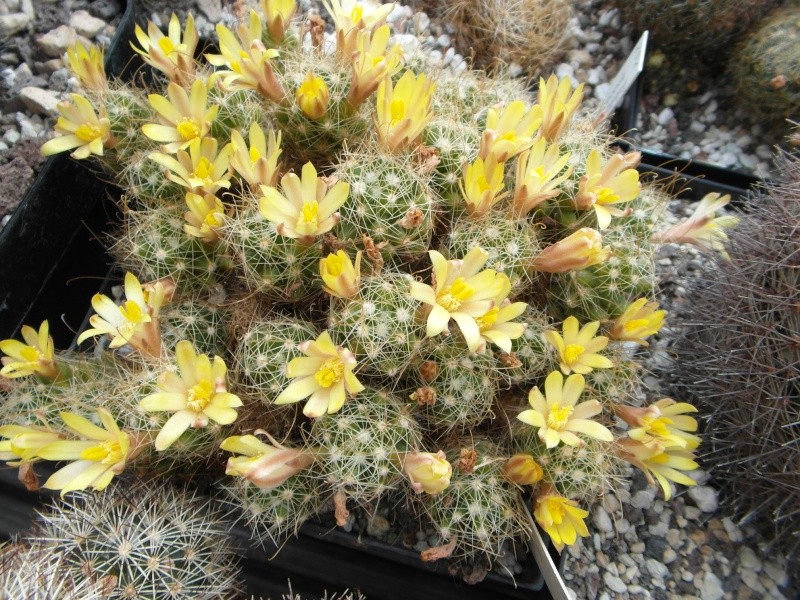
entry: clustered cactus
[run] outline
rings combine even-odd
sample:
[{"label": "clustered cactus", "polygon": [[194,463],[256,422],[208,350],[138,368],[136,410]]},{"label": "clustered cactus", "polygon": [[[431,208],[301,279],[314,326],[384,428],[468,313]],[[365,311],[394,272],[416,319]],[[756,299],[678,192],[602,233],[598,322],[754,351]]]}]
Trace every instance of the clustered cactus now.
[{"label": "clustered cactus", "polygon": [[293,1],[265,0],[232,30],[218,24],[217,52],[195,59],[197,38],[191,18],[182,30],[174,17],[165,36],[153,25],[137,32],[137,51],[155,73],[147,91],[106,80],[98,50],[77,45],[68,62],[85,89],[61,105],[56,137],[42,147],[46,154],[70,150],[75,158],[94,157],[128,192],[111,250],[126,270],[123,301],[95,294],[90,327],[78,340],[101,339],[94,357],[54,351],[46,323],[22,329],[23,341],[2,340],[3,375],[15,381],[5,402],[0,458],[16,466],[29,487],[38,485],[33,467],[39,460],[68,461],[41,485],[63,493],[95,489],[81,501],[105,514],[120,496],[100,494],[119,476],[136,468],[213,484],[241,513],[258,541],[279,540],[319,511],[332,508],[340,525],[355,505],[373,509],[389,489],[438,531],[443,544],[424,557],[492,561],[506,540],[529,533],[528,507],[559,549],[586,534],[587,507],[616,483],[624,461],[638,466],[671,497],[673,481],[690,486],[697,438],[693,406],[668,399],[638,401],[637,349],[662,327],[664,313],[653,300],[655,239],[713,245],[723,234],[712,213],[723,203],[712,197],[688,223],[656,233],[661,196],[640,186],[636,153],[616,154],[591,115],[578,115],[582,90],[554,77],[541,81],[535,98],[512,80],[431,68],[423,54],[393,44],[386,20],[394,5],[325,4],[336,27],[331,35],[318,17],[295,18]]}]

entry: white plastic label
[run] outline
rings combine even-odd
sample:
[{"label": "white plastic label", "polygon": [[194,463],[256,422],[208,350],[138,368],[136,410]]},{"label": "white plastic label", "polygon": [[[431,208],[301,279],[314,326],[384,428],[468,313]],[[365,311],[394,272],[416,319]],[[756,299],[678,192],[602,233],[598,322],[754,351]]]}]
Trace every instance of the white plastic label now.
[{"label": "white plastic label", "polygon": [[634,47],[631,53],[615,77],[610,83],[606,93],[600,103],[599,110],[603,115],[608,116],[622,103],[623,99],[644,68],[649,32],[645,31]]}]

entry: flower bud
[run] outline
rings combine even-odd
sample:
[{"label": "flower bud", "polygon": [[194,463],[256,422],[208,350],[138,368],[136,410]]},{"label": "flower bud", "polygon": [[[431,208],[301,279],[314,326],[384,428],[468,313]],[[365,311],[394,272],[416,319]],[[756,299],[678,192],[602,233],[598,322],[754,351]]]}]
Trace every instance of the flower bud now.
[{"label": "flower bud", "polygon": [[349,257],[344,251],[339,250],[335,254],[331,253],[325,258],[321,259],[319,267],[320,275],[324,283],[323,288],[327,293],[340,298],[353,298],[359,294],[361,251],[357,252],[355,264],[351,262]]},{"label": "flower bud", "polygon": [[540,465],[534,459],[531,455],[525,454],[514,454],[506,463],[503,468],[503,475],[511,482],[520,485],[533,485],[543,479],[543,471]]},{"label": "flower bud", "polygon": [[313,455],[306,451],[283,447],[273,441],[274,445],[266,444],[251,434],[243,436],[232,436],[223,441],[220,448],[243,455],[228,458],[225,474],[233,476],[242,476],[258,487],[266,490],[275,488],[291,477],[307,467],[313,462]]},{"label": "flower bud", "polygon": [[605,261],[611,254],[611,249],[602,247],[602,239],[600,233],[590,228],[582,228],[564,239],[544,249],[538,257],[534,260],[532,265],[533,269],[544,272],[557,273],[583,269]]},{"label": "flower bud", "polygon": [[439,451],[435,454],[424,452],[413,452],[406,455],[404,463],[404,471],[411,481],[412,487],[416,493],[426,492],[432,495],[438,494],[449,486],[452,473],[452,469],[443,452]]},{"label": "flower bud", "polygon": [[323,79],[316,76],[310,71],[296,93],[296,100],[298,105],[306,116],[311,119],[319,119],[324,115],[329,103],[330,97],[328,88]]}]

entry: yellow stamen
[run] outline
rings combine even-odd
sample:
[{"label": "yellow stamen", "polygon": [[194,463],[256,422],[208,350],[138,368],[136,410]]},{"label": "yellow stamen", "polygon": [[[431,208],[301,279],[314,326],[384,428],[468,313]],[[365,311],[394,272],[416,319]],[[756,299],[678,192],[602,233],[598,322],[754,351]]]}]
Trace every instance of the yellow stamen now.
[{"label": "yellow stamen", "polygon": [[318,224],[318,210],[319,206],[317,201],[304,202],[300,215],[297,220],[296,229],[299,233],[312,235],[317,232]]},{"label": "yellow stamen", "polygon": [[612,189],[607,187],[603,187],[595,190],[596,200],[598,204],[607,204],[614,203],[620,200],[620,196]]},{"label": "yellow stamen", "polygon": [[259,151],[256,147],[251,147],[249,153],[250,160],[251,164],[253,164],[258,161],[261,157],[261,153]]},{"label": "yellow stamen", "polygon": [[200,137],[201,129],[196,120],[191,118],[185,117],[176,126],[176,128],[183,141],[188,141]]},{"label": "yellow stamen", "polygon": [[406,110],[405,103],[402,99],[396,98],[391,101],[390,113],[391,115],[391,125],[394,126],[406,118]]},{"label": "yellow stamen", "polygon": [[203,411],[209,404],[214,391],[214,385],[209,379],[202,379],[188,391],[187,402],[187,407],[191,410],[197,412]]},{"label": "yellow stamen", "polygon": [[330,276],[336,277],[342,274],[344,267],[345,261],[340,257],[335,254],[331,253],[324,259],[325,263],[325,268],[327,272]]},{"label": "yellow stamen", "polygon": [[483,315],[475,319],[475,320],[478,325],[480,332],[483,332],[491,328],[491,327],[497,320],[499,312],[499,307],[493,307]]},{"label": "yellow stamen", "polygon": [[81,140],[85,142],[90,142],[102,136],[102,132],[100,128],[93,124],[88,123],[84,123],[75,130],[75,135]]},{"label": "yellow stamen", "polygon": [[646,319],[634,319],[624,324],[625,331],[629,332],[634,331],[647,326],[649,321]]},{"label": "yellow stamen", "polygon": [[671,435],[666,427],[674,422],[666,417],[642,417],[641,422],[645,431],[657,437],[667,437]]},{"label": "yellow stamen", "polygon": [[88,448],[82,452],[80,456],[82,459],[89,460],[96,462],[100,462],[103,464],[115,464],[123,460],[124,455],[118,441],[109,440],[98,445]]},{"label": "yellow stamen", "polygon": [[562,504],[561,499],[547,499],[547,511],[554,524],[557,525],[561,524],[566,513]]},{"label": "yellow stamen", "polygon": [[564,351],[564,360],[566,364],[571,366],[574,365],[578,358],[585,352],[585,348],[578,344],[568,344]]},{"label": "yellow stamen", "polygon": [[363,7],[359,5],[356,5],[351,12],[350,17],[351,21],[354,27],[359,24],[363,18]]},{"label": "yellow stamen", "polygon": [[144,316],[140,306],[135,302],[131,300],[127,300],[120,308],[120,312],[127,321],[133,323],[137,323],[141,322]]},{"label": "yellow stamen", "polygon": [[547,418],[547,424],[549,428],[559,431],[565,426],[568,421],[570,416],[574,409],[572,406],[567,406],[561,407],[557,404],[550,409]]},{"label": "yellow stamen", "polygon": [[324,388],[328,388],[341,381],[343,377],[344,369],[344,363],[338,358],[328,358],[322,365],[314,376],[317,383]]},{"label": "yellow stamen", "polygon": [[437,303],[449,312],[453,312],[459,309],[463,302],[471,297],[474,293],[474,289],[466,283],[463,277],[459,277],[449,286],[443,289],[437,299]]},{"label": "yellow stamen", "polygon": [[157,42],[162,51],[167,55],[168,55],[175,51],[176,49],[174,45],[171,40],[167,37],[163,37]]},{"label": "yellow stamen", "polygon": [[213,166],[207,157],[202,157],[198,162],[197,166],[193,174],[196,178],[201,180],[205,183],[211,183],[212,181],[211,177]]}]

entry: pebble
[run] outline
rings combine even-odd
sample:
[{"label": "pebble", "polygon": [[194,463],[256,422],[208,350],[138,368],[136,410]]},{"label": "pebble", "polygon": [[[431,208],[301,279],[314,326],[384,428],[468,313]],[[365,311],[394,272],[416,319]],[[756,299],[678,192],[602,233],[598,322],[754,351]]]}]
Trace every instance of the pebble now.
[{"label": "pebble", "polygon": [[663,580],[669,576],[669,570],[664,564],[657,560],[652,558],[648,558],[645,562],[645,566],[652,577],[656,579]]},{"label": "pebble", "polygon": [[660,112],[657,117],[657,121],[660,125],[665,126],[674,118],[674,111],[670,108],[666,107]]},{"label": "pebble", "polygon": [[80,10],[73,13],[69,22],[69,26],[73,28],[77,34],[93,40],[106,26],[106,22],[93,16],[84,10]]},{"label": "pebble", "polygon": [[716,490],[709,486],[700,486],[689,487],[688,496],[695,502],[697,506],[702,512],[711,513],[715,512],[718,508],[719,505]]},{"label": "pebble", "polygon": [[36,38],[36,43],[41,50],[49,57],[60,57],[66,52],[67,48],[74,44],[77,40],[77,34],[74,28],[66,25],[62,25]]},{"label": "pebble", "polygon": [[603,577],[603,580],[610,590],[617,593],[622,593],[626,591],[627,587],[625,583],[619,577],[608,572],[606,572]]},{"label": "pebble", "polygon": [[28,86],[21,89],[19,93],[19,97],[28,109],[37,114],[54,116],[58,114],[56,107],[60,99],[58,93],[48,90],[33,86]]},{"label": "pebble", "polygon": [[607,533],[611,533],[615,530],[613,524],[609,515],[601,505],[597,505],[593,512],[593,524],[601,531]]},{"label": "pebble", "polygon": [[709,571],[705,573],[699,588],[701,597],[705,600],[719,600],[724,597],[724,593],[720,579],[714,574]]},{"label": "pebble", "polygon": [[20,32],[26,28],[32,20],[30,16],[24,13],[19,12],[4,15],[0,15],[0,37],[7,38],[15,34]]}]

